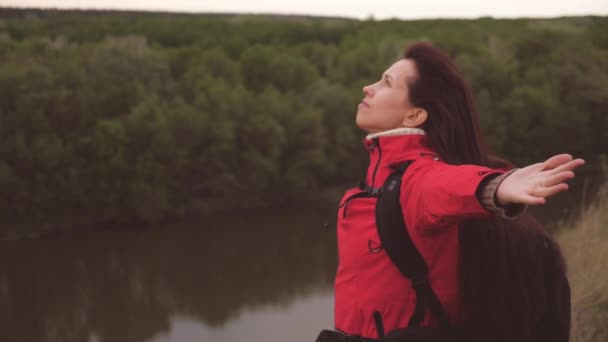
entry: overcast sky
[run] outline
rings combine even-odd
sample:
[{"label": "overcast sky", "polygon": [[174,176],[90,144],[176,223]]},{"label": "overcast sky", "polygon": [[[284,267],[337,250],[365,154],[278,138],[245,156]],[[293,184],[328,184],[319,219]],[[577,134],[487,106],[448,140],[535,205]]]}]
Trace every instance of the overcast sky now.
[{"label": "overcast sky", "polygon": [[608,15],[608,0],[503,0],[499,1],[489,0],[368,0],[361,1],[357,0],[299,0],[295,1],[283,0],[0,0],[0,6],[13,7],[75,8],[84,9],[122,9],[155,10],[183,12],[224,12],[298,14],[365,18],[372,15],[377,19],[382,19],[395,17],[404,19],[419,18],[451,17],[470,18],[489,16],[500,18],[507,17],[548,17],[569,15]]}]

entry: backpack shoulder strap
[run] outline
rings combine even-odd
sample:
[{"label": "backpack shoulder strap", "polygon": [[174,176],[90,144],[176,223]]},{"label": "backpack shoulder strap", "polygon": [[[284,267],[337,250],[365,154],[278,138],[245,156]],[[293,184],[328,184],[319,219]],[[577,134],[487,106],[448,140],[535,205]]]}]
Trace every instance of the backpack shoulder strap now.
[{"label": "backpack shoulder strap", "polygon": [[437,298],[428,281],[428,265],[414,244],[408,232],[404,219],[400,202],[400,191],[403,175],[413,161],[407,161],[394,167],[395,171],[386,180],[378,197],[376,208],[376,224],[382,245],[387,254],[403,275],[411,281],[416,294],[416,305],[414,313],[410,319],[408,327],[418,327],[423,319],[428,308],[438,320],[441,327],[449,327],[449,321],[444,309]]}]

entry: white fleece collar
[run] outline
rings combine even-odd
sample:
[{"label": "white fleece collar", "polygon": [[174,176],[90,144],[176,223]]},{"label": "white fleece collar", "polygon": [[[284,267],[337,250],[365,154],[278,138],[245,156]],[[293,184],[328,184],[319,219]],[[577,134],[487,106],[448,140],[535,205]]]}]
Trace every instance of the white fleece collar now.
[{"label": "white fleece collar", "polygon": [[366,139],[371,139],[379,137],[391,136],[406,135],[426,135],[425,131],[424,130],[419,128],[401,127],[402,128],[398,128],[380,132],[374,133],[367,135]]}]

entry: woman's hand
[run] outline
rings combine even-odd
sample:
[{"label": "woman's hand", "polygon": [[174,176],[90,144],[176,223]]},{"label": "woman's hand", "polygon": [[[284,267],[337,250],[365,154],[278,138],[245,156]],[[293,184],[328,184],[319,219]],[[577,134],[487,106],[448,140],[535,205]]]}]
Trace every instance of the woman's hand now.
[{"label": "woman's hand", "polygon": [[552,157],[541,163],[533,164],[515,171],[504,179],[496,191],[496,198],[499,205],[506,205],[516,203],[521,203],[531,205],[540,204],[544,204],[547,198],[568,189],[568,184],[564,183],[567,180],[574,178],[574,174],[573,170],[586,162],[582,159],[574,159],[570,154],[560,154]]}]

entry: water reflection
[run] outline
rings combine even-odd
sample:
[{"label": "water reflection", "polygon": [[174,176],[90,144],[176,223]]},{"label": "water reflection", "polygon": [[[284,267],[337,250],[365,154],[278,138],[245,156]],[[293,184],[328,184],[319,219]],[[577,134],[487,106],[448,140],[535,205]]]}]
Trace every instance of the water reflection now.
[{"label": "water reflection", "polygon": [[244,310],[239,317],[220,327],[211,328],[202,326],[198,321],[184,317],[172,318],[171,331],[157,336],[150,342],[213,341],[271,341],[310,342],[314,341],[318,332],[322,328],[331,328],[333,324],[333,291],[329,288],[327,291],[300,298],[294,301],[287,308],[278,308],[274,306],[252,310]]},{"label": "water reflection", "polygon": [[[284,211],[249,214],[244,217],[224,217],[193,226],[174,227],[158,230],[116,231],[36,241],[24,241],[2,244],[0,253],[4,264],[0,271],[1,296],[0,301],[0,320],[4,326],[0,335],[7,341],[192,341],[174,336],[176,327],[201,322],[208,337],[216,333],[228,320],[241,321],[249,316],[258,318],[242,321],[269,325],[273,319],[264,320],[256,312],[286,312],[296,300],[306,301],[320,295],[329,307],[323,310],[331,317],[331,286],[336,264],[335,235],[332,230],[322,231],[323,222],[334,219],[334,213]],[[260,329],[272,330],[273,326],[249,326],[243,322],[242,331],[231,331],[225,336],[242,335],[243,340]],[[301,313],[310,320],[315,318],[316,312]],[[316,323],[309,341],[319,327]],[[277,317],[278,325],[283,321]]]}]

